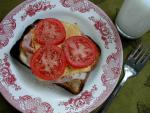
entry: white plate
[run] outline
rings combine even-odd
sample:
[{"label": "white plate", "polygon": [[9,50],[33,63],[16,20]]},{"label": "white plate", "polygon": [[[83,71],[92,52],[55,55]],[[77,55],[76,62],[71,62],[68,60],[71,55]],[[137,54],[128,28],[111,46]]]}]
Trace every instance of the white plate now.
[{"label": "white plate", "polygon": [[[106,100],[113,90],[117,83],[121,72],[123,59],[121,42],[117,31],[113,24],[106,14],[99,8],[88,0],[26,0],[9,13],[0,24],[0,91],[5,98],[15,107],[19,110],[23,112],[30,113],[71,113],[85,113],[90,112],[100,105]],[[97,66],[90,74],[90,76],[87,81],[83,90],[80,94],[76,95],[72,95],[67,91],[55,85],[51,86],[41,84],[35,79],[30,70],[26,68],[22,65],[16,60],[10,56],[10,50],[15,43],[21,36],[26,27],[35,21],[37,19],[46,18],[51,17],[59,19],[68,22],[73,23],[77,23],[83,33],[88,35],[100,46],[101,50],[101,56]]]}]

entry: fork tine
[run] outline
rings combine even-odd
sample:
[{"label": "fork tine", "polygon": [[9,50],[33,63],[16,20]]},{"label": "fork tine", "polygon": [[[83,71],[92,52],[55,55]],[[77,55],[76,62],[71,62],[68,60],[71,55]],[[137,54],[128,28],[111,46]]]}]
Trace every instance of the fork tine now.
[{"label": "fork tine", "polygon": [[143,53],[145,50],[146,52],[146,48],[141,48],[138,53],[138,55],[137,53],[134,57],[135,60],[138,60]]},{"label": "fork tine", "polygon": [[137,49],[130,54],[128,58],[128,60],[136,55],[139,50],[141,49],[143,45],[141,44],[140,44]]},{"label": "fork tine", "polygon": [[137,63],[141,63],[139,62],[144,63],[149,59],[150,55],[149,53],[147,56],[147,52],[148,54],[150,49],[149,47],[144,53],[137,61]]},{"label": "fork tine", "polygon": [[143,61],[142,63],[144,64],[149,60],[150,56],[150,54],[147,56],[146,57]]}]

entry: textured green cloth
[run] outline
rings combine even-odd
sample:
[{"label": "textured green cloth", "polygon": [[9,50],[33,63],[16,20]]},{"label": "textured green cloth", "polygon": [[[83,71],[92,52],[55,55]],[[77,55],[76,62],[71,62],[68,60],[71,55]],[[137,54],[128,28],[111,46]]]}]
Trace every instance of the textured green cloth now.
[{"label": "textured green cloth", "polygon": [[[121,90],[109,108],[107,113],[150,113],[150,62],[149,62],[140,73],[138,77],[132,78],[127,81],[125,85]],[[90,0],[93,2],[104,10],[112,20],[113,22],[123,2],[123,0]],[[150,32],[148,32],[141,38],[137,40],[130,40],[124,39],[122,38],[123,47],[124,55],[124,60],[129,53],[129,52],[135,48],[138,44],[142,42],[144,45],[149,46],[150,46]],[[21,0],[0,0],[0,20],[3,19],[6,14],[14,7],[18,4],[22,2]],[[10,105],[6,102],[4,98],[0,95],[0,113],[17,113],[17,111]],[[98,111],[96,110],[91,113],[98,113]]]}]

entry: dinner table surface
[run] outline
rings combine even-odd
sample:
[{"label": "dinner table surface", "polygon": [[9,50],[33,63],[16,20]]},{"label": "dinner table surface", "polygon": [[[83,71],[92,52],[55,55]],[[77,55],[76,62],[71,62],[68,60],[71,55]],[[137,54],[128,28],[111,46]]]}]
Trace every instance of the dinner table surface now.
[{"label": "dinner table surface", "polygon": [[[109,107],[106,113],[150,113],[150,63],[149,60],[147,64],[139,74],[139,76],[132,78],[129,79],[122,88],[114,99],[112,103]],[[135,40],[127,39],[120,36],[121,38],[123,49],[123,59],[125,63],[125,61],[129,53],[133,50],[141,43],[146,47],[150,47],[150,32],[147,32],[141,37]],[[89,0],[91,1],[105,11],[105,12],[114,23],[115,21],[116,15],[117,15],[124,0]],[[0,23],[6,15],[15,7],[22,2],[24,1],[22,0],[0,0]],[[0,92],[0,113],[19,113],[19,111],[18,111],[4,99],[3,94],[2,96]],[[92,113],[99,113],[99,111],[100,107],[91,112]],[[121,75],[122,77],[123,75],[123,70]]]}]

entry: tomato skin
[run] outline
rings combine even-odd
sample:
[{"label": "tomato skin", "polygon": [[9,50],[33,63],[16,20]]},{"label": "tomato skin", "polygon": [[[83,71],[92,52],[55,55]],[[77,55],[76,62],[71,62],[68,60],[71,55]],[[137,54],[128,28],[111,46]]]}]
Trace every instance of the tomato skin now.
[{"label": "tomato skin", "polygon": [[56,46],[52,45],[47,45],[45,46],[44,46],[38,49],[33,55],[30,61],[30,66],[33,74],[37,77],[43,80],[56,80],[64,73],[66,65],[66,61],[64,53],[62,49]]},{"label": "tomato skin", "polygon": [[88,66],[92,64],[96,60],[99,55],[99,51],[95,43],[87,37],[85,36],[73,36],[65,40],[64,45],[64,50],[63,48],[66,58],[66,59],[71,66],[75,68],[83,68]]},{"label": "tomato skin", "polygon": [[43,45],[47,43],[53,44],[57,45],[61,43],[65,40],[66,36],[66,32],[64,27],[62,23],[60,23],[62,22],[58,20],[53,18],[48,18],[44,19],[40,21],[39,22],[35,27],[35,35],[36,39],[39,44]]}]

